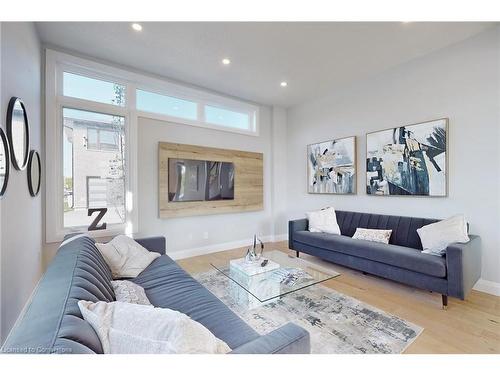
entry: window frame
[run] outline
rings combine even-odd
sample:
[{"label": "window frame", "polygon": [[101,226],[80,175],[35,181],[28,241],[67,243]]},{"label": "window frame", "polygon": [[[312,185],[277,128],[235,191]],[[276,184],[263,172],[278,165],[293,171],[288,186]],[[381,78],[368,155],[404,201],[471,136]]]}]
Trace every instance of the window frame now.
[{"label": "window frame", "polygon": [[[160,113],[145,111],[136,108],[136,112],[139,117],[199,127],[207,129],[217,130],[234,133],[259,137],[259,106],[238,100],[202,91],[188,87],[185,87],[165,81],[158,81],[145,76],[145,79],[134,88],[136,89],[174,98],[195,102],[197,106],[198,119],[194,120]],[[205,116],[205,105],[213,106],[223,109],[244,113],[249,115],[250,123],[253,129],[247,130],[220,125],[207,122]]]},{"label": "window frame", "polygon": [[[130,234],[139,232],[137,202],[138,180],[137,152],[138,122],[139,117],[162,121],[170,123],[192,126],[250,136],[259,136],[259,105],[216,94],[211,92],[138,73],[50,49],[45,49],[45,112],[46,159],[54,162],[46,163],[46,196],[45,203],[46,243],[60,242],[67,233],[87,231],[87,227],[64,228],[63,217],[64,186],[63,163],[63,108],[70,108],[125,117],[125,190],[126,223],[122,224],[110,224],[105,230],[87,232],[92,237],[106,237],[124,233]],[[125,102],[124,106],[71,97],[63,95],[63,72],[75,74],[118,84],[125,86]],[[197,120],[193,120],[162,114],[138,110],[136,106],[136,89],[195,102],[197,106]],[[253,129],[247,130],[207,123],[205,117],[204,109],[206,105],[248,114]]]}]

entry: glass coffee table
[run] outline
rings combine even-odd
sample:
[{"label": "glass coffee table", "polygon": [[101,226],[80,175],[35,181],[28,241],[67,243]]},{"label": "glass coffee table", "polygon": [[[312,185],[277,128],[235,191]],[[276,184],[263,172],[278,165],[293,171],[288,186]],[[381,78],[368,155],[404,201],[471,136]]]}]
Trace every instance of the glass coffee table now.
[{"label": "glass coffee table", "polygon": [[[304,259],[298,258],[280,251],[276,250],[265,252],[262,258],[254,262],[247,262],[244,257],[228,260],[210,262],[213,267],[230,280],[229,285],[229,295],[239,304],[251,309],[277,300],[283,296],[339,276],[336,272]],[[264,260],[268,260],[264,267],[262,264]]]}]

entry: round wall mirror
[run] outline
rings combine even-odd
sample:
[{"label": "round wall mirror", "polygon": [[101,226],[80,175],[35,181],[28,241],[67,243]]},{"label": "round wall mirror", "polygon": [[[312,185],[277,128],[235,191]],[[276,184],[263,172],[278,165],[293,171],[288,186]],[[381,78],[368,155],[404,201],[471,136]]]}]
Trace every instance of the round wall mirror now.
[{"label": "round wall mirror", "polygon": [[28,167],[28,174],[27,172],[28,180],[28,186],[31,196],[35,197],[39,193],[41,182],[41,162],[39,154],[37,151],[32,150],[29,154]]},{"label": "round wall mirror", "polygon": [[24,105],[21,99],[16,97],[12,97],[9,103],[7,113],[7,136],[9,141],[12,163],[15,168],[19,170],[24,170],[28,162],[29,152],[29,127],[27,113]]},{"label": "round wall mirror", "polygon": [[3,130],[0,127],[0,199],[4,195],[8,184],[10,164],[9,149],[7,138]]}]

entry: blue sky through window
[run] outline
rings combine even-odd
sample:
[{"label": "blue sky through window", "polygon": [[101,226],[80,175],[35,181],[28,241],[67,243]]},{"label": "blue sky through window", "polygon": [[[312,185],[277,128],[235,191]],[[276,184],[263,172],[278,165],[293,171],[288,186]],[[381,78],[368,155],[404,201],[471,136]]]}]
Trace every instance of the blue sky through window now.
[{"label": "blue sky through window", "polygon": [[249,115],[245,113],[237,112],[207,105],[205,108],[205,118],[208,123],[220,125],[243,130],[252,130],[249,123]]},{"label": "blue sky through window", "polygon": [[123,93],[125,90],[125,86],[111,82],[100,80],[71,73],[64,72],[63,79],[63,95],[103,103],[124,106],[125,104],[125,98],[123,98],[119,104],[117,101],[117,95],[116,90],[121,89]]},{"label": "blue sky through window", "polygon": [[193,120],[197,120],[197,103],[186,100],[137,89],[136,93],[137,109],[143,111],[157,113],[182,118]]}]

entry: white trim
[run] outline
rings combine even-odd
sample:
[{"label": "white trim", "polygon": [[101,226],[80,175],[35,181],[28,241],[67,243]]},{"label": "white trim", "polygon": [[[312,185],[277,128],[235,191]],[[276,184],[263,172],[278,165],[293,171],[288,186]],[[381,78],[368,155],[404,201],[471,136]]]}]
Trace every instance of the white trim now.
[{"label": "white trim", "polygon": [[[137,219],[137,208],[133,209],[137,190],[137,144],[137,133],[136,126],[137,120],[132,120],[129,107],[131,103],[135,104],[134,97],[126,98],[126,107],[63,96],[61,83],[63,71],[67,71],[67,61],[73,61],[72,56],[48,50],[46,54],[45,92],[46,102],[46,159],[52,162],[45,163],[46,169],[46,243],[61,241],[65,234],[77,232],[86,232],[86,227],[64,228],[62,200],[63,191],[62,176],[63,171],[62,148],[62,111],[64,107],[110,114],[124,117],[125,135],[125,163],[126,167],[125,178],[126,197],[132,197],[126,200],[127,219],[125,224],[110,224],[106,230],[88,232],[89,236],[96,238],[116,235],[138,230]],[[106,71],[106,78],[120,84],[125,84],[122,79],[114,79],[113,70],[105,66],[99,66],[97,75],[86,73],[89,77],[105,77],[99,72]],[[81,66],[84,60],[78,59],[76,68],[70,70],[74,72],[82,72]],[[95,68],[95,63],[89,62]]]},{"label": "white trim", "polygon": [[[136,111],[137,117],[155,120],[185,125],[199,127],[207,129],[215,130],[246,135],[258,137],[260,132],[257,130],[253,132],[240,129],[232,128],[221,126],[214,124],[184,118],[180,118],[163,114],[153,113],[152,112]],[[204,106],[200,106],[203,112]]]},{"label": "white trim", "polygon": [[285,234],[275,235],[274,236],[273,242],[278,242],[287,241],[288,239],[288,235],[286,232]]},{"label": "white trim", "polygon": [[473,289],[482,292],[496,296],[500,296],[500,283],[495,282],[486,280],[484,279],[479,279],[477,283],[474,285]]},{"label": "white trim", "polygon": [[[181,250],[170,253],[167,251],[168,256],[175,260],[183,259],[192,257],[230,250],[238,248],[247,247],[253,242],[253,238],[235,241],[209,245],[200,247]],[[270,235],[261,237],[259,238],[265,243],[270,243],[274,242],[274,236]],[[264,254],[267,249],[268,251],[271,249],[265,247]]]}]

